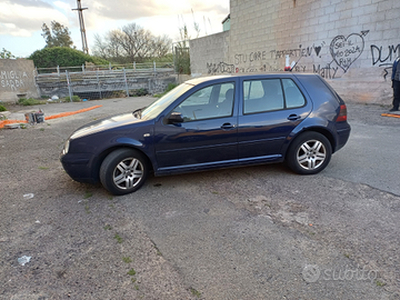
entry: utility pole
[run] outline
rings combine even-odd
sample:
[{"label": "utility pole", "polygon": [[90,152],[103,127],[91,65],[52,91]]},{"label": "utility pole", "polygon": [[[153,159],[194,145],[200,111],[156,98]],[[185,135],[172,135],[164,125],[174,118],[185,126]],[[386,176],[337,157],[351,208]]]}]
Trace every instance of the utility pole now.
[{"label": "utility pole", "polygon": [[83,15],[82,11],[88,9],[86,6],[86,8],[82,8],[81,4],[81,0],[77,0],[77,4],[78,8],[71,10],[77,10],[78,12],[80,27],[82,43],[82,48],[84,53],[89,54],[88,44],[87,43],[86,32]]}]

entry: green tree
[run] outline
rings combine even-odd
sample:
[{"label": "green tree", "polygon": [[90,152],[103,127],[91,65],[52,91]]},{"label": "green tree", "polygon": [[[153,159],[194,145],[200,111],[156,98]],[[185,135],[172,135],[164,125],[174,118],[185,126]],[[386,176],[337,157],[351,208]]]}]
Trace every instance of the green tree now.
[{"label": "green tree", "polygon": [[[191,73],[190,66],[190,56],[189,41],[191,38],[189,34],[188,29],[185,22],[183,22],[183,26],[179,28],[180,35],[181,39],[181,41],[175,44],[174,50],[175,60],[174,58],[175,64],[175,71],[180,74],[189,74]],[[183,16],[182,19],[183,21]]]},{"label": "green tree", "polygon": [[0,59],[14,59],[15,57],[12,53],[4,48],[3,48],[1,52],[0,53]]},{"label": "green tree", "polygon": [[45,48],[36,51],[30,55],[29,59],[33,60],[36,67],[41,68],[51,68],[57,66],[63,67],[72,66],[80,66],[86,62],[90,62],[97,65],[101,65],[108,64],[108,61],[105,60],[98,57],[91,56],[86,54],[81,51],[74,49],[63,47],[54,47],[50,48]]},{"label": "green tree", "polygon": [[42,35],[44,38],[46,42],[46,48],[59,47],[67,47],[71,48],[73,44],[73,42],[70,36],[70,32],[68,28],[55,21],[51,21],[51,29],[48,27],[46,23],[43,23],[42,28]]}]

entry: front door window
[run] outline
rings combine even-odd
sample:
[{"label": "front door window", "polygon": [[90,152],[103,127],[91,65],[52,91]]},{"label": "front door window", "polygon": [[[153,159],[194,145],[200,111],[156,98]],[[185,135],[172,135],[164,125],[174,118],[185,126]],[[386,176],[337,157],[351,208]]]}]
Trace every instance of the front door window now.
[{"label": "front door window", "polygon": [[174,112],[181,112],[184,122],[185,122],[231,116],[232,114],[234,95],[234,83],[224,83],[220,84],[214,85],[201,89],[190,96],[174,109]]}]

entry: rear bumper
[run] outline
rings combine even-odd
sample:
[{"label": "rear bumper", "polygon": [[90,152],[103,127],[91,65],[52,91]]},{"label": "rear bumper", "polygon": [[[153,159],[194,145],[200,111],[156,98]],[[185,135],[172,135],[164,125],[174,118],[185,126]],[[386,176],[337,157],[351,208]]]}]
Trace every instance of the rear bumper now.
[{"label": "rear bumper", "polygon": [[347,125],[343,126],[343,124],[340,129],[337,130],[338,139],[337,141],[337,145],[335,151],[335,152],[342,148],[347,142],[350,136],[351,129],[350,125],[346,122],[345,124]]}]

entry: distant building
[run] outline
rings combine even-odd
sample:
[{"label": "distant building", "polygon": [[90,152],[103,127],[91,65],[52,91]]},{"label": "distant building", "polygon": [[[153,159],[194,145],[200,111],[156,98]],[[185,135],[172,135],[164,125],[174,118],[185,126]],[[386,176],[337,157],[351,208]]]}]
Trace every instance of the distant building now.
[{"label": "distant building", "polygon": [[230,15],[223,22],[224,32],[190,41],[191,69],[192,74],[199,75],[230,73],[283,71],[288,64],[293,67],[293,72],[317,73],[329,81],[332,85],[345,100],[374,103],[390,103],[392,95],[390,76],[392,62],[400,55],[400,0],[359,0],[355,1],[345,0],[230,0]]},{"label": "distant building", "polygon": [[222,21],[223,27],[223,31],[229,31],[230,29],[230,14]]}]

